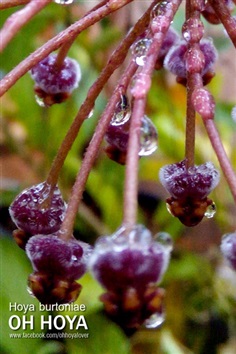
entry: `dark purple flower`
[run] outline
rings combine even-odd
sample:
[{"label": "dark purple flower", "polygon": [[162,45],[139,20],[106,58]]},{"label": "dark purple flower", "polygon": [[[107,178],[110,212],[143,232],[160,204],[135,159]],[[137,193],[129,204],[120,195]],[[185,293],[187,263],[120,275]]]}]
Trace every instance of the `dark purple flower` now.
[{"label": "dark purple flower", "polygon": [[122,227],[112,235],[99,238],[95,245],[94,252],[89,261],[91,272],[101,285],[106,288],[107,292],[101,295],[100,300],[103,302],[105,310],[109,317],[125,329],[134,329],[143,324],[149,328],[154,328],[160,325],[164,321],[163,306],[164,290],[158,287],[157,283],[161,281],[162,276],[168,266],[172,245],[170,237],[163,234],[157,236],[156,242],[152,237],[151,234],[146,228],[141,225],[137,225],[133,228],[129,229]]},{"label": "dark purple flower", "polygon": [[57,186],[52,191],[50,185],[45,182],[33,186],[25,190],[18,195],[9,207],[9,212],[12,219],[18,228],[31,235],[42,234],[49,234],[58,231],[63,220],[66,208],[66,205],[62,198],[61,194]]},{"label": "dark purple flower", "polygon": [[128,287],[136,288],[139,292],[143,292],[147,284],[159,282],[168,265],[170,254],[170,249],[165,247],[160,243],[153,240],[150,232],[139,224],[129,232],[123,227],[111,236],[102,237],[96,242],[94,251],[90,261],[90,268],[95,278],[107,289],[116,292],[122,291]]},{"label": "dark purple flower", "polygon": [[91,251],[91,247],[85,243],[74,239],[67,241],[62,240],[55,234],[51,235],[36,235],[30,238],[26,246],[26,253],[32,264],[34,271],[52,274],[68,279],[73,280],[79,279],[86,271],[87,263]]},{"label": "dark purple flower", "polygon": [[170,194],[172,196],[166,200],[168,210],[173,216],[178,217],[183,224],[187,226],[195,226],[202,220],[204,216],[211,219],[214,215],[216,210],[214,202],[206,196],[215,188],[219,181],[219,173],[211,162],[206,163],[198,166],[186,167],[186,160],[181,161],[181,162],[165,166],[160,169],[159,177],[162,184]]},{"label": "dark purple flower", "polygon": [[79,82],[81,78],[81,73],[79,64],[73,59],[66,57],[61,67],[60,66],[59,70],[55,64],[57,56],[55,54],[51,54],[40,62],[35,66],[31,70],[31,75],[37,86],[47,93],[51,94],[55,94],[65,92],[70,92],[78,87]]},{"label": "dark purple flower", "polygon": [[[172,46],[170,50],[166,56],[164,62],[164,67],[179,78],[186,79],[187,75],[186,66],[186,56],[188,44],[184,41],[180,41],[177,45]],[[215,48],[211,39],[202,39],[200,42],[200,49],[204,56],[205,62],[201,74],[202,76],[206,75],[213,70],[213,66],[217,58],[217,53]]]},{"label": "dark purple flower", "polygon": [[179,198],[183,199],[188,197],[200,199],[204,198],[215,188],[219,181],[219,173],[211,162],[207,162],[199,166],[195,165],[189,168],[186,168],[186,160],[162,167],[159,173],[159,177],[162,184],[170,194],[173,197],[177,199]]},{"label": "dark purple flower", "polygon": [[47,304],[72,302],[76,300],[82,288],[82,286],[76,282],[87,270],[87,263],[92,251],[92,247],[83,242],[77,240],[72,237],[69,241],[65,241],[59,238],[60,234],[59,233],[48,235],[36,235],[30,238],[26,246],[26,253],[32,264],[34,271],[29,277],[28,281],[30,294],[34,296],[42,303]]}]

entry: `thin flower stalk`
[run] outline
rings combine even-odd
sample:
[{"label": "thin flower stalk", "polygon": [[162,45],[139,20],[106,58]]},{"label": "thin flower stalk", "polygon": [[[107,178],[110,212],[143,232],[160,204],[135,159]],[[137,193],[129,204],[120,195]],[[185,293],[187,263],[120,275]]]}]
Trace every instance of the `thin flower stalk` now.
[{"label": "thin flower stalk", "polygon": [[52,1],[50,0],[42,0],[38,1],[31,1],[22,9],[18,11],[13,14],[7,19],[0,32],[0,39],[1,37],[0,46],[0,52],[4,51],[3,50],[8,44],[15,36],[22,27],[26,24],[38,13]]},{"label": "thin flower stalk", "polygon": [[159,26],[160,25],[151,28],[154,33],[150,47],[148,51],[145,63],[140,73],[136,75],[134,86],[131,90],[131,92],[134,98],[133,106],[133,110],[131,118],[130,131],[126,164],[124,191],[124,208],[123,223],[126,227],[131,228],[136,224],[137,214],[137,201],[138,179],[138,165],[139,159],[140,137],[141,120],[144,115],[147,96],[151,83],[151,77],[154,70],[156,61],[164,38],[168,30],[175,13],[181,3],[181,0],[172,2],[172,7],[171,16],[165,17],[163,27]]},{"label": "thin flower stalk", "polygon": [[218,131],[215,125],[215,124],[214,120],[210,119],[206,119],[208,120],[203,120],[204,124],[210,140],[213,148],[216,154],[222,170],[227,181],[231,192],[234,199],[236,205],[236,176],[235,172],[232,167],[231,163],[227,155],[223,145]]},{"label": "thin flower stalk", "polygon": [[0,3],[0,10],[9,8],[17,6],[24,5],[30,2],[30,0],[2,0]]},{"label": "thin flower stalk", "polygon": [[236,47],[236,18],[232,16],[229,10],[225,4],[224,1],[214,0],[209,0],[209,2],[219,18],[228,34],[231,40],[235,47]]},{"label": "thin flower stalk", "polygon": [[[187,100],[186,119],[185,142],[185,151],[186,167],[188,168],[194,166],[195,156],[195,129],[196,113],[193,106],[192,101],[192,94],[196,86],[202,86],[202,81],[201,76],[199,72],[191,72],[187,69],[187,83],[186,87],[187,91]],[[193,8],[190,0],[186,0],[186,22],[193,16],[200,21],[200,12]],[[199,46],[199,41],[196,43],[194,43],[195,50],[201,52]],[[193,47],[193,43],[188,43],[188,50],[191,50]]]}]

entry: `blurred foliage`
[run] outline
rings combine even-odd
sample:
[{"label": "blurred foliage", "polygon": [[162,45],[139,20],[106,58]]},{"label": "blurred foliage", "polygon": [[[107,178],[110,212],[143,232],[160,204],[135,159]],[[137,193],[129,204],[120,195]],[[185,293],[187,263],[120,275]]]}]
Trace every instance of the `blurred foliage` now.
[{"label": "blurred foliage", "polygon": [[[9,303],[34,304],[38,309],[38,303],[26,291],[26,283],[31,267],[23,251],[17,248],[9,233],[14,229],[6,209],[16,195],[24,188],[45,179],[51,163],[63,138],[86,95],[87,91],[104,65],[109,54],[126,30],[119,26],[118,19],[111,17],[96,25],[95,31],[89,29],[80,35],[68,54],[79,61],[83,75],[79,88],[66,103],[48,108],[40,107],[35,103],[32,80],[28,74],[21,78],[3,97],[1,108],[2,131],[0,138],[3,168],[1,198],[1,218],[0,222],[1,240],[1,340],[0,351],[7,354],[28,353],[44,354],[61,353],[124,354],[129,353],[190,354],[233,353],[234,340],[232,335],[236,330],[236,278],[222,261],[218,247],[222,233],[233,231],[235,207],[224,177],[212,197],[218,207],[214,220],[205,220],[194,229],[184,227],[166,211],[165,203],[166,193],[158,182],[158,170],[164,165],[184,159],[185,122],[185,89],[175,83],[164,70],[154,73],[152,87],[148,95],[147,114],[154,122],[159,132],[159,149],[154,155],[140,160],[140,205],[139,222],[148,225],[154,233],[163,230],[170,233],[175,241],[173,258],[162,285],[166,290],[166,322],[162,328],[154,330],[141,329],[129,340],[117,326],[107,320],[103,313],[98,298],[102,290],[89,274],[80,280],[84,288],[77,302],[86,305],[86,318],[89,328],[89,339],[41,340],[9,339],[8,318],[15,313],[9,311]],[[101,148],[97,161],[87,183],[84,199],[75,227],[75,235],[91,243],[102,233],[113,232],[121,223],[122,215],[124,168],[108,159]],[[61,7],[52,3],[22,29],[8,46],[1,57],[0,66],[1,73],[5,74],[39,46],[84,13],[83,0],[80,7]],[[85,150],[108,98],[110,88],[102,93],[96,103],[92,117],[86,120],[67,158],[60,177],[60,185],[67,200]],[[224,102],[219,95],[223,77],[218,74],[210,85],[210,89],[217,97],[216,121],[222,137],[224,145],[236,169],[235,124],[229,115],[235,102]],[[211,159],[218,168],[219,166],[201,121],[198,116],[196,130],[196,163],[200,164]],[[34,314],[36,322],[34,332],[41,332],[39,321],[42,313],[36,310]],[[8,9],[1,12],[1,26],[14,10]],[[174,23],[176,28],[180,30],[184,15],[179,12]],[[222,52],[229,47],[220,38],[216,42]],[[154,201],[155,207],[150,209],[150,197]],[[110,87],[115,86],[111,79]]]}]

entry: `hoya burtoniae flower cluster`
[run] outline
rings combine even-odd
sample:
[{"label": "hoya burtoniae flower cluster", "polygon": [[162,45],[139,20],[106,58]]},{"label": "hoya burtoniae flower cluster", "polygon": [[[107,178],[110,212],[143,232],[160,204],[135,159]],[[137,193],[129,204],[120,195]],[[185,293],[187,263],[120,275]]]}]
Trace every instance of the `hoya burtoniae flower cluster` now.
[{"label": "hoya burtoniae flower cluster", "polygon": [[[186,126],[185,153],[181,161],[160,168],[159,179],[170,195],[167,201],[168,210],[186,226],[195,226],[205,217],[212,217],[215,212],[215,203],[207,196],[219,183],[219,173],[212,163],[202,161],[201,165],[195,165],[195,128],[196,114],[200,115],[233,196],[236,202],[236,177],[223,146],[214,122],[215,110],[215,100],[206,85],[213,79],[217,54],[213,41],[205,36],[202,16],[212,23],[222,23],[235,46],[236,21],[231,14],[233,7],[231,0],[190,0],[185,2],[186,11],[181,33],[177,33],[172,24],[182,0],[151,1],[149,7],[110,56],[106,65],[91,87],[61,145],[47,177],[46,181],[23,191],[10,206],[10,215],[18,228],[13,234],[18,245],[25,250],[32,264],[34,272],[29,276],[29,291],[43,303],[62,303],[75,301],[82,287],[76,282],[85,272],[88,266],[95,278],[107,290],[101,297],[106,313],[124,328],[135,329],[144,323],[147,328],[157,327],[163,320],[163,302],[164,292],[158,285],[167,267],[172,247],[169,235],[155,239],[147,229],[137,223],[138,165],[140,157],[149,155],[157,150],[158,133],[147,106],[148,93],[151,87],[153,72],[163,69],[174,75],[177,82],[186,87]],[[66,55],[80,33],[112,13],[129,4],[133,0],[109,0],[99,2],[94,8],[33,53],[21,64],[3,78],[0,93],[4,93],[23,75],[29,72],[35,83],[35,91],[38,103],[44,108],[65,101],[78,86],[81,79],[80,64]],[[93,252],[91,246],[74,238],[73,227],[89,174],[104,141],[106,145],[104,149],[109,158],[125,166],[123,226],[110,236],[98,238]],[[60,171],[84,121],[90,116],[99,95],[106,85],[117,68],[122,68],[120,77],[101,116],[84,156],[67,205],[65,203],[57,186]],[[4,26],[1,36],[0,50],[4,48],[10,40],[27,20],[50,2],[31,2]],[[235,268],[235,234],[230,234],[223,239],[221,248],[232,267]],[[58,4],[69,5],[74,0],[53,0]]]}]

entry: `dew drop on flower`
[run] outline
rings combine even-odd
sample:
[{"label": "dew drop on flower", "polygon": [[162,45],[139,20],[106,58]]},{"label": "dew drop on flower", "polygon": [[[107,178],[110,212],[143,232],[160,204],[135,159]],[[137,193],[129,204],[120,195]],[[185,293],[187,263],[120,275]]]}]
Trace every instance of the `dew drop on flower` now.
[{"label": "dew drop on flower", "polygon": [[161,2],[160,2],[156,5],[154,7],[151,13],[151,18],[154,19],[158,16],[162,16],[165,15],[167,7],[169,3],[168,1],[163,1]]},{"label": "dew drop on flower", "polygon": [[163,323],[165,320],[165,314],[163,313],[154,313],[151,317],[146,320],[145,319],[144,326],[147,328],[156,328],[163,324]]},{"label": "dew drop on flower", "polygon": [[147,39],[141,39],[136,42],[135,42],[131,48],[131,51],[135,61],[137,65],[142,66],[145,64],[146,57],[149,47],[151,43],[151,40]]},{"label": "dew drop on flower", "polygon": [[155,235],[154,240],[161,244],[164,248],[171,251],[173,248],[173,241],[170,235],[166,232],[160,232]]},{"label": "dew drop on flower", "polygon": [[157,144],[158,136],[157,131],[154,125],[150,119],[146,116],[144,116],[142,120],[142,123],[140,135],[140,147],[139,156],[147,156],[152,154],[157,148]]},{"label": "dew drop on flower", "polygon": [[74,0],[54,0],[55,3],[62,5],[67,5],[72,4]]},{"label": "dew drop on flower", "polygon": [[168,203],[167,203],[166,202],[166,207],[168,212],[173,216],[175,215],[173,214],[170,206]]},{"label": "dew drop on flower", "polygon": [[30,286],[27,286],[27,291],[30,296],[35,297],[35,296],[32,290],[31,290]]},{"label": "dew drop on flower", "polygon": [[127,95],[121,95],[121,98],[117,105],[113,116],[111,121],[111,125],[116,126],[121,125],[127,122],[129,119],[131,115],[131,111],[129,102],[127,97],[125,96]]},{"label": "dew drop on flower", "polygon": [[214,216],[216,212],[216,206],[214,202],[212,202],[212,204],[208,206],[206,211],[204,215],[206,218],[210,218],[214,217]]},{"label": "dew drop on flower", "polygon": [[47,107],[47,106],[44,101],[43,98],[42,98],[37,95],[35,95],[35,99],[37,104],[41,107]]}]

